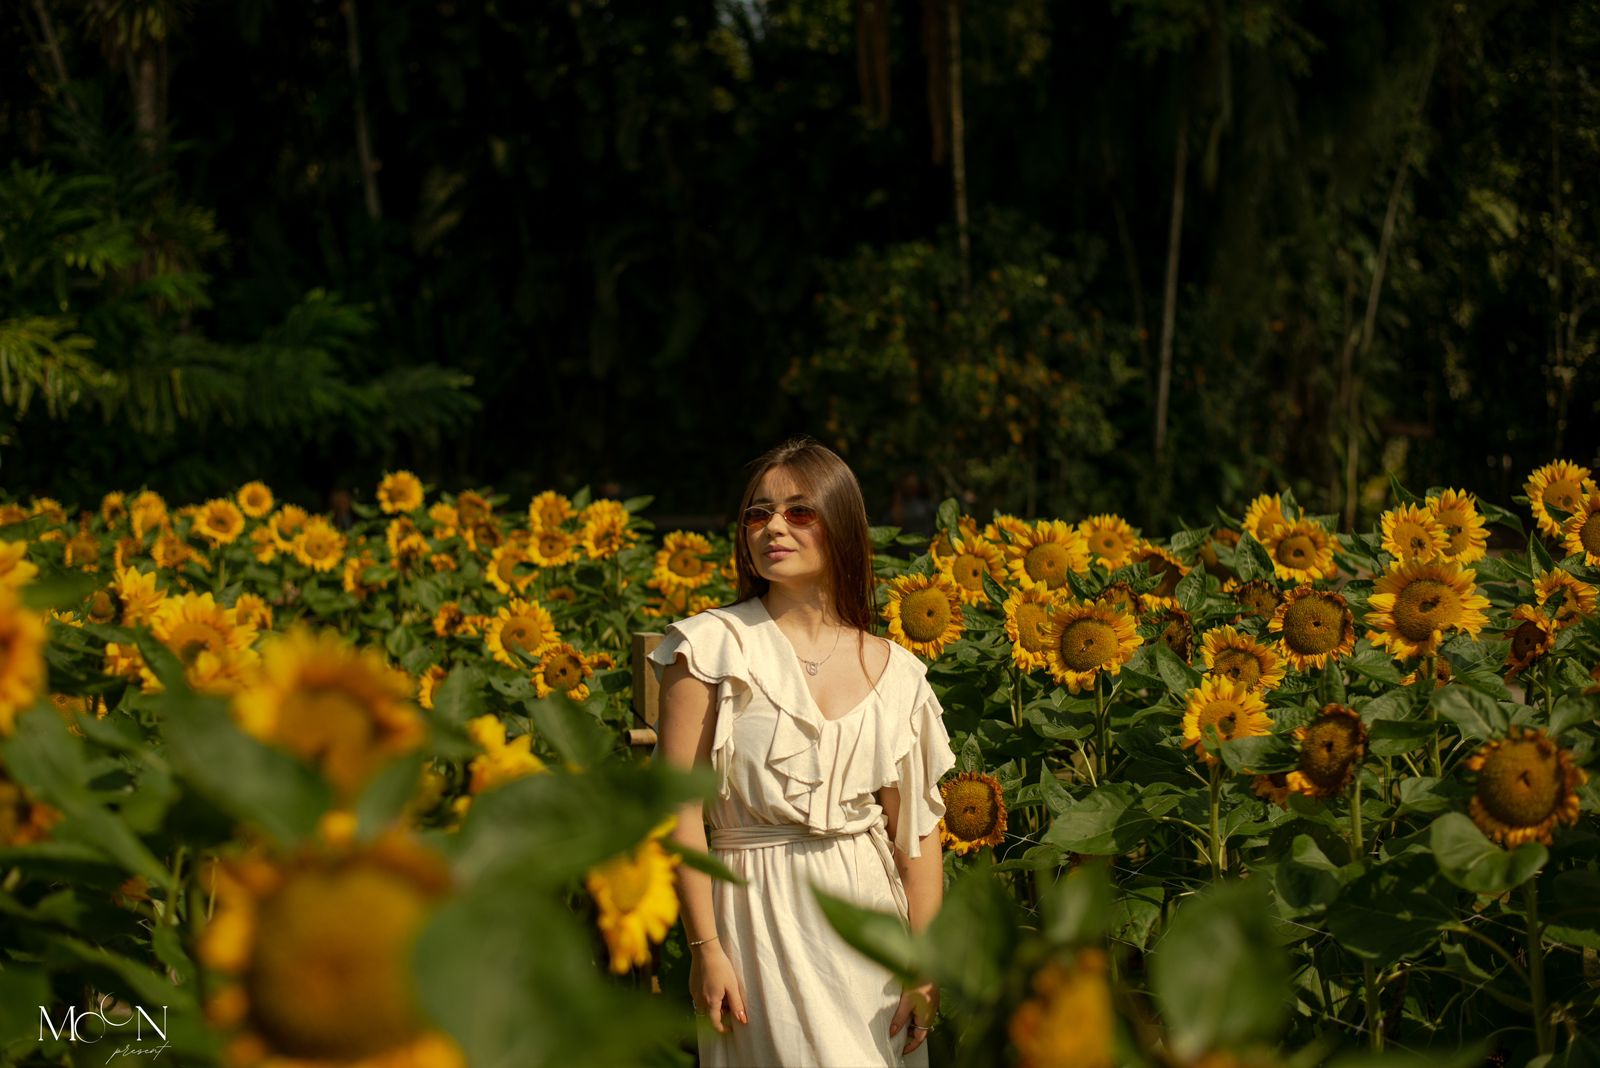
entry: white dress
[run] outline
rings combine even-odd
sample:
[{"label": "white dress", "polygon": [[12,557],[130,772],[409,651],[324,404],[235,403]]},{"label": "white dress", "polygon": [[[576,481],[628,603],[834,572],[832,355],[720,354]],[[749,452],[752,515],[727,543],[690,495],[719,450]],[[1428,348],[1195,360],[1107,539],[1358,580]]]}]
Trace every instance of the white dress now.
[{"label": "white dress", "polygon": [[918,657],[895,643],[876,689],[838,720],[825,719],[806,685],[794,648],[757,597],[729,607],[710,609],[671,625],[650,658],[658,677],[681,653],[692,675],[717,685],[712,761],[720,777],[720,795],[706,809],[710,851],[748,883],[713,882],[713,900],[720,942],[744,982],[749,1020],[724,1035],[702,1026],[698,1053],[704,1068],[760,1065],[891,1066],[928,1064],[926,1043],[908,1057],[901,1055],[908,1033],[888,1034],[902,988],[889,972],[849,947],[828,924],[811,894],[810,882],[837,896],[909,919],[905,894],[889,845],[885,815],[872,794],[882,786],[897,785],[902,803],[895,844],[911,857],[921,855],[919,839],[936,828],[945,811],[937,782],[955,763],[939,705]]}]

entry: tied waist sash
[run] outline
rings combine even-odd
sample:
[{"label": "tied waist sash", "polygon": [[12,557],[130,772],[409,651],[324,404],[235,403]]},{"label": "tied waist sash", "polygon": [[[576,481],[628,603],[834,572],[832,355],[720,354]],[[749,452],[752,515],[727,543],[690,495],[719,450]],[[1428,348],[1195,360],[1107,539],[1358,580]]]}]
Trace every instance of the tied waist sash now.
[{"label": "tied waist sash", "polygon": [[708,845],[711,850],[722,851],[770,848],[798,843],[865,835],[882,863],[898,910],[903,920],[909,924],[909,904],[884,826],[881,820],[860,831],[819,831],[802,824],[758,824],[709,829]]}]

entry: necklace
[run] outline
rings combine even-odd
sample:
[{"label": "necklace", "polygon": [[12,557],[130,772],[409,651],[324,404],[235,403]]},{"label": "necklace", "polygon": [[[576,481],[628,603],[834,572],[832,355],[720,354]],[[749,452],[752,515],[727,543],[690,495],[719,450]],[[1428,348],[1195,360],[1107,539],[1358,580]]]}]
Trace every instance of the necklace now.
[{"label": "necklace", "polygon": [[843,628],[838,628],[836,632],[835,643],[829,654],[820,660],[814,661],[801,656],[796,651],[796,656],[801,660],[809,676],[817,676],[820,665],[832,656],[838,645],[840,634]]}]

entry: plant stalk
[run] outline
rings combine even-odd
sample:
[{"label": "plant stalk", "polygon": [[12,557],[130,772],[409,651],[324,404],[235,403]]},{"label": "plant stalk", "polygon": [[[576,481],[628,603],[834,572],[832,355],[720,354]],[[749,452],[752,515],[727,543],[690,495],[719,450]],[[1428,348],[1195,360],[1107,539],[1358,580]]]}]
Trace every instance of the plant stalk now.
[{"label": "plant stalk", "polygon": [[1209,811],[1209,853],[1214,881],[1220,881],[1226,866],[1225,849],[1220,832],[1221,763],[1219,759],[1211,768]]},{"label": "plant stalk", "polygon": [[1363,961],[1363,974],[1365,1001],[1366,1020],[1371,1046],[1374,1051],[1382,1051],[1384,1044],[1382,1028],[1382,1020],[1376,971],[1375,966],[1369,961]]},{"label": "plant stalk", "polygon": [[1536,875],[1529,878],[1523,885],[1523,893],[1527,927],[1528,976],[1537,1049],[1541,1055],[1553,1053],[1554,1043],[1549,1023],[1542,940],[1542,924],[1539,917],[1536,881]]},{"label": "plant stalk", "polygon": [[1350,805],[1350,841],[1352,860],[1361,859],[1364,853],[1361,800],[1361,777],[1359,767],[1352,778]]}]

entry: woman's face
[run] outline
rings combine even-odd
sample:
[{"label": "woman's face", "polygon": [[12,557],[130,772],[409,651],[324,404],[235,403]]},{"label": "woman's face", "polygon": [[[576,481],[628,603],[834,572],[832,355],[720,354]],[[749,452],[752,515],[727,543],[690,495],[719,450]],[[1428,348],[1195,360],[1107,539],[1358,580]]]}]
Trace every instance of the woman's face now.
[{"label": "woman's face", "polygon": [[804,495],[785,469],[775,466],[766,472],[759,483],[751,505],[774,511],[764,527],[745,530],[756,571],[770,582],[794,586],[825,582],[829,576],[821,518],[804,528],[791,524],[779,509],[801,504],[817,506]]}]

